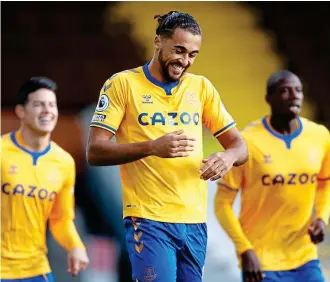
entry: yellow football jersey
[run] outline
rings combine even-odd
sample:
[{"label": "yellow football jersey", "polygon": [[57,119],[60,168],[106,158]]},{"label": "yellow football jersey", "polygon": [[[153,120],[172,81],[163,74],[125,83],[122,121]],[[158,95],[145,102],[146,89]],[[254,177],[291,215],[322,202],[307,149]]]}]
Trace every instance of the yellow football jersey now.
[{"label": "yellow football jersey", "polygon": [[141,67],[118,73],[105,82],[104,86],[101,90],[99,101],[90,126],[100,127],[116,134],[117,143],[133,143],[153,140],[166,134],[180,129],[184,129],[184,133],[197,139],[196,149],[189,157],[179,158],[162,158],[151,156],[121,166],[121,175],[123,190],[124,217],[130,216],[139,217],[165,222],[190,223],[200,223],[206,221],[207,186],[205,181],[200,179],[198,171],[202,165],[203,153],[202,135],[203,123],[216,137],[236,125],[226,110],[217,91],[205,77],[186,73],[179,81],[167,84],[159,82],[150,75],[147,64]]},{"label": "yellow football jersey", "polygon": [[[308,231],[312,219],[314,204],[316,209],[316,216],[328,223],[330,210],[330,182],[330,155],[330,139],[329,132],[325,127],[303,118],[298,119],[299,129],[291,135],[282,135],[274,131],[269,122],[269,116],[253,123],[241,133],[248,145],[249,153],[249,161],[240,167],[234,167],[219,183],[219,187],[215,201],[215,212],[223,226],[235,243],[238,254],[252,247],[260,259],[263,270],[286,270],[293,269],[317,257],[317,248],[311,241]],[[241,209],[239,219],[241,229],[229,219],[230,214],[224,215],[225,203],[234,193],[229,191],[237,191],[241,188]],[[318,192],[322,193],[319,199]]]},{"label": "yellow football jersey", "polygon": [[[49,219],[55,222],[59,220],[74,219],[74,202],[75,166],[73,158],[61,148],[53,142],[43,152],[32,152],[25,146],[20,130],[2,136],[1,143],[1,184],[2,188],[1,193],[1,277],[5,279],[17,279],[31,277],[44,274],[50,272],[50,267],[47,258],[46,236],[47,220]],[[63,229],[58,232],[66,233],[68,231]],[[77,245],[82,245],[79,237]],[[61,237],[60,234],[54,237]]]}]

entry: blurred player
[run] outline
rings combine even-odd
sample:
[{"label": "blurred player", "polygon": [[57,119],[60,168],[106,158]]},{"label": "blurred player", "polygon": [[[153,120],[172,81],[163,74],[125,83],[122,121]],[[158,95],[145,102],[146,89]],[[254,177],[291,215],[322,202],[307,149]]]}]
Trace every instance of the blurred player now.
[{"label": "blurred player", "polygon": [[75,166],[72,156],[50,140],[50,136],[56,125],[58,116],[58,111],[55,92],[57,87],[54,81],[44,77],[32,77],[20,87],[18,94],[18,101],[15,111],[21,122],[21,129],[2,136],[1,145],[2,190],[1,197],[1,277],[3,282],[9,281],[48,282],[54,281],[47,258],[46,235],[47,221],[54,237],[59,244],[68,251],[68,271],[76,275],[88,265],[88,259],[87,254],[74,225],[74,200]]},{"label": "blurred player", "polygon": [[[174,11],[157,18],[159,23],[154,40],[154,55],[151,61],[143,66],[118,73],[108,80],[101,89],[99,101],[91,123],[89,142],[87,150],[88,160],[91,165],[121,165],[121,175],[123,191],[124,220],[128,249],[132,266],[134,281],[160,281],[164,282],[185,281],[201,281],[205,257],[207,237],[206,219],[207,185],[206,180],[216,180],[229,171],[233,165],[237,166],[245,162],[247,155],[246,145],[235,127],[235,123],[224,107],[217,91],[206,77],[185,73],[193,63],[201,47],[201,31],[199,25],[189,14]],[[227,151],[203,159],[202,128],[203,121]],[[108,142],[116,134],[117,142]]]},{"label": "blurred player", "polygon": [[[222,226],[234,242],[240,260],[245,281],[288,281],[319,282],[324,281],[317,256],[316,244],[323,241],[325,226],[328,222],[330,210],[330,140],[329,131],[323,126],[303,118],[299,117],[303,101],[303,90],[301,82],[296,75],[288,71],[281,71],[272,75],[267,82],[267,94],[266,99],[271,108],[271,114],[249,125],[242,133],[249,150],[249,161],[240,167],[232,169],[219,183],[215,204],[215,211],[218,219]],[[241,188],[241,210],[239,220],[235,217],[232,207],[233,201]],[[315,205],[316,215],[313,220],[313,209]]]}]

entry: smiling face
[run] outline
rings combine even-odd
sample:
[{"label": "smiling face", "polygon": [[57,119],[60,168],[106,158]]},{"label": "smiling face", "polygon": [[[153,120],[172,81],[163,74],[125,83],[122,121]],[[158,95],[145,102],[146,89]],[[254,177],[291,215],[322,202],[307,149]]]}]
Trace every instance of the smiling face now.
[{"label": "smiling face", "polygon": [[277,115],[285,116],[289,118],[295,118],[299,116],[301,111],[304,96],[303,93],[303,87],[301,81],[296,75],[292,74],[282,78],[277,81],[275,89],[273,93],[267,95],[267,101],[270,105],[272,110],[272,114]]},{"label": "smiling face", "polygon": [[155,47],[158,52],[157,56],[161,69],[161,74],[163,78],[166,82],[174,82],[180,79],[186,70],[193,64],[196,57],[199,52],[201,45],[202,40],[200,34],[195,35],[191,32],[180,28],[176,28],[170,38],[158,36],[156,36],[155,41]]},{"label": "smiling face", "polygon": [[38,135],[43,135],[51,133],[54,129],[56,125],[58,117],[58,110],[57,105],[56,96],[54,92],[45,88],[41,88],[33,92],[28,95],[28,99],[25,105],[16,105],[16,112],[24,126],[28,128],[34,132]]}]

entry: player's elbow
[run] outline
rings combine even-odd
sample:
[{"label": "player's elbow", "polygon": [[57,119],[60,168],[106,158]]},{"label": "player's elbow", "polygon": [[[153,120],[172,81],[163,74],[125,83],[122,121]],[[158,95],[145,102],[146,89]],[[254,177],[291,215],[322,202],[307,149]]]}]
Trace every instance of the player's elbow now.
[{"label": "player's elbow", "polygon": [[87,161],[90,166],[97,166],[101,164],[99,164],[98,153],[98,147],[94,144],[88,143],[88,145],[86,149],[86,157]]},{"label": "player's elbow", "polygon": [[107,166],[114,165],[112,159],[112,154],[106,153],[104,151],[103,144],[100,142],[89,142],[86,149],[86,157],[87,163],[91,166]]}]

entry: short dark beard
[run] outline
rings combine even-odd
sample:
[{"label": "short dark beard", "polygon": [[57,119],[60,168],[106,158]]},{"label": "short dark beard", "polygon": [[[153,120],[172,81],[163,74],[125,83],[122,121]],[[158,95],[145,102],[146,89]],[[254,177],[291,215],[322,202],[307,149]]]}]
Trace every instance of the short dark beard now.
[{"label": "short dark beard", "polygon": [[174,79],[170,76],[167,66],[166,68],[166,63],[163,59],[163,53],[162,49],[160,49],[158,57],[158,59],[161,69],[162,75],[166,83],[167,82],[176,82],[177,80],[178,79]]}]

